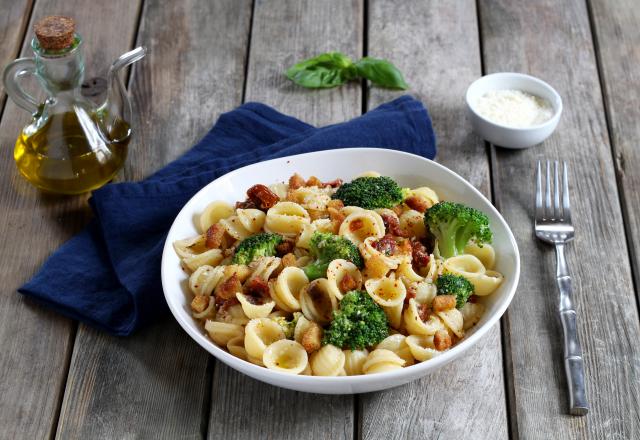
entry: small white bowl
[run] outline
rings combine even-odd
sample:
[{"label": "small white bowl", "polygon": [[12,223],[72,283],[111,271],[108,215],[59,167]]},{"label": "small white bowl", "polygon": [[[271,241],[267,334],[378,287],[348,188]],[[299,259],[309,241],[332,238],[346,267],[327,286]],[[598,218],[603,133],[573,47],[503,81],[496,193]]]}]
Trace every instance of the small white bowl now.
[{"label": "small white bowl", "polygon": [[[559,121],[563,106],[561,97],[549,84],[537,78],[528,75],[517,73],[504,72],[484,76],[473,82],[466,91],[466,102],[469,116],[473,129],[479,136],[495,145],[507,148],[518,149],[526,148],[540,143],[550,136],[555,129]],[[496,90],[518,90],[532,94],[547,100],[553,107],[554,113],[552,118],[541,124],[524,128],[515,128],[496,123],[480,115],[475,108],[478,99],[488,92]]]},{"label": "small white bowl", "polygon": [[[168,234],[162,257],[162,282],[165,298],[171,311],[181,326],[195,341],[219,360],[233,368],[258,380],[289,389],[322,394],[344,394],[368,392],[395,387],[434,372],[450,362],[454,362],[475,344],[487,337],[487,332],[496,324],[507,308],[515,293],[520,271],[520,260],[517,244],[511,231],[502,216],[479,191],[457,174],[437,163],[415,155],[392,150],[368,148],[353,148],[317,152],[275,159],[240,168],[215,180],[194,195],[177,216]],[[480,300],[487,309],[482,318],[457,345],[428,361],[390,372],[357,376],[328,377],[293,375],[263,368],[235,357],[215,344],[207,336],[202,324],[192,317],[190,306],[191,296],[188,286],[188,276],[180,267],[180,261],[171,244],[176,240],[194,236],[197,232],[194,220],[212,200],[224,200],[231,203],[246,198],[245,190],[256,183],[268,184],[285,181],[295,172],[305,176],[313,175],[324,181],[339,177],[348,180],[370,169],[395,178],[402,187],[430,186],[442,199],[457,201],[487,213],[493,233],[493,246],[496,252],[495,270],[503,274],[504,280],[496,291]]]}]

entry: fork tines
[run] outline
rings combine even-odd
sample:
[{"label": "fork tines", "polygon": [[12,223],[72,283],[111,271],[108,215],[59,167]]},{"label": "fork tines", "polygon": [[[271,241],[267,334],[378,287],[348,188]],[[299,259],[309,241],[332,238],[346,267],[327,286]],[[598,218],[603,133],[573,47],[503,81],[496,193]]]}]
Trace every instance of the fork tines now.
[{"label": "fork tines", "polygon": [[559,161],[554,161],[553,186],[553,197],[552,194],[552,184],[551,161],[546,160],[546,174],[545,179],[546,183],[544,193],[544,202],[543,204],[542,173],[542,162],[538,161],[537,165],[536,184],[536,192],[535,215],[536,222],[543,221],[562,221],[567,223],[571,223],[571,216],[569,198],[568,173],[567,163],[563,160],[562,181],[562,186],[560,186],[559,166]]}]

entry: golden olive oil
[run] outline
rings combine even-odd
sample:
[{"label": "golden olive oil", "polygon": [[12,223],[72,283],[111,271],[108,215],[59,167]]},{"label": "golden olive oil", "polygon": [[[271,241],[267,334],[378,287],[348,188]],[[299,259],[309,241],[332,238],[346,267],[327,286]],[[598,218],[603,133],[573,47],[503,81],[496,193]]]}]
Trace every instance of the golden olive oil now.
[{"label": "golden olive oil", "polygon": [[33,184],[46,191],[65,194],[80,194],[100,187],[112,179],[123,164],[127,155],[129,125],[120,119],[111,131],[112,139],[125,139],[120,142],[103,143],[102,147],[90,144],[74,111],[50,115],[46,123],[32,134],[28,135],[23,131],[17,140],[14,152],[14,158],[21,174]]}]

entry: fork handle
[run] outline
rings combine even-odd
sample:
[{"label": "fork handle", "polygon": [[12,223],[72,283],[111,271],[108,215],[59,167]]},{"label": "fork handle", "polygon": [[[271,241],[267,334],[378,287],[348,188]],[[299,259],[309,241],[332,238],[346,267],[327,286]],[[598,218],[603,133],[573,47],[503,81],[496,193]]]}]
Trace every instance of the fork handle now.
[{"label": "fork handle", "polygon": [[584,376],[584,368],[581,345],[578,336],[576,319],[577,315],[572,301],[572,283],[564,253],[564,244],[556,244],[557,270],[557,283],[559,291],[559,312],[563,330],[564,364],[568,387],[569,397],[570,414],[581,416],[587,414],[588,409]]}]

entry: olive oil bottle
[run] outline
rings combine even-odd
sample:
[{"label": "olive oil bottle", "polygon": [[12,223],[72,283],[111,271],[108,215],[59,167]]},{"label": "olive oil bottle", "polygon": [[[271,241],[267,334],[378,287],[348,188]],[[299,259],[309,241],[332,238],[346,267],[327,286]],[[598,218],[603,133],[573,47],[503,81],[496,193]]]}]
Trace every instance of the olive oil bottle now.
[{"label": "olive oil bottle", "polygon": [[[35,57],[15,60],[5,69],[4,82],[8,94],[16,104],[32,114],[32,121],[23,128],[16,142],[14,156],[19,171],[30,183],[45,191],[64,194],[80,194],[100,187],[112,179],[125,163],[131,134],[131,106],[125,87],[117,74],[126,66],[142,58],[147,51],[143,48],[138,48],[124,54],[115,61],[109,70],[107,97],[103,104],[97,105],[81,95],[81,87],[84,76],[83,40],[75,31],[75,22],[69,17],[52,16],[40,20],[35,26],[35,35],[31,43]],[[48,96],[41,104],[21,88],[19,79],[28,74],[35,76]]]}]

